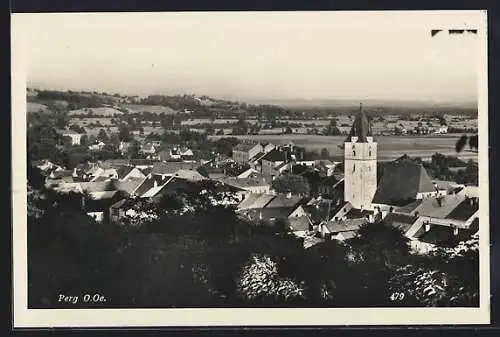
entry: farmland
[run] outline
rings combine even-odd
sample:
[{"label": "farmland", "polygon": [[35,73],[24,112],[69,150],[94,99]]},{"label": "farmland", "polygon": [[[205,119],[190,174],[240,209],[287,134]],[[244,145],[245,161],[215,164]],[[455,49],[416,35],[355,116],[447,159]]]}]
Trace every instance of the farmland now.
[{"label": "farmland", "polygon": [[69,117],[70,116],[75,115],[87,115],[106,116],[111,117],[115,115],[120,115],[124,113],[116,109],[108,107],[99,107],[97,108],[87,108],[72,110],[68,112]]},{"label": "farmland", "polygon": [[176,114],[177,112],[169,107],[157,105],[153,105],[131,104],[123,104],[122,107],[126,109],[131,113],[135,113],[148,112],[155,114],[163,114],[161,113],[170,114]]},{"label": "farmland", "polygon": [[[381,136],[374,138],[378,144],[378,158],[383,161],[397,158],[405,153],[411,157],[420,157],[423,159],[427,159],[437,152],[447,155],[452,155],[456,156],[455,145],[460,135],[451,135],[427,136]],[[331,157],[343,157],[343,150],[338,146],[343,144],[347,136],[326,136],[304,135],[249,135],[247,136],[238,136],[239,139],[250,139],[265,142],[272,142],[276,144],[282,144],[292,142],[296,145],[305,148],[310,151],[319,151],[326,147]],[[478,155],[477,153],[465,151],[457,157],[464,160],[472,159],[477,161]],[[221,136],[210,136],[209,139],[217,139]]]},{"label": "farmland", "polygon": [[47,108],[47,106],[43,104],[32,102],[27,102],[27,111],[28,113],[32,113],[41,111],[45,111]]}]

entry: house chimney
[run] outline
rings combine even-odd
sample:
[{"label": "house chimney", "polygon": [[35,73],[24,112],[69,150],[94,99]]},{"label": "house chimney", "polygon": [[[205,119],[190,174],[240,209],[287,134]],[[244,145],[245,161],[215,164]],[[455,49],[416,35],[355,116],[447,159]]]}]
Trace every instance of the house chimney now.
[{"label": "house chimney", "polygon": [[291,192],[287,192],[286,197],[287,198],[289,198],[287,199],[291,198],[292,195]]},{"label": "house chimney", "polygon": [[156,188],[158,187],[158,184],[156,180],[154,180],[154,182],[153,187]]}]

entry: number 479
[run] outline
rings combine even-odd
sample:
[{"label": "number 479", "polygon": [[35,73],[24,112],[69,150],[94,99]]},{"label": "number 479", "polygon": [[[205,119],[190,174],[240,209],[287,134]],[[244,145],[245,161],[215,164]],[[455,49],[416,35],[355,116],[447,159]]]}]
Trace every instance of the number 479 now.
[{"label": "number 479", "polygon": [[394,292],[396,293],[392,293],[390,297],[391,301],[402,301],[404,299],[405,295],[406,294],[402,293]]}]

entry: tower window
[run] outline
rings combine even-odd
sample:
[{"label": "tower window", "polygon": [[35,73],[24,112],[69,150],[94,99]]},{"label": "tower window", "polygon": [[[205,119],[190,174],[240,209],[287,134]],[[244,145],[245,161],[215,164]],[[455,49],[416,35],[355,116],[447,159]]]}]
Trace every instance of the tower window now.
[{"label": "tower window", "polygon": [[353,156],[357,155],[356,154],[356,151],[353,150]]},{"label": "tower window", "polygon": [[369,155],[371,158],[372,154],[371,149],[369,152]]},{"label": "tower window", "polygon": [[356,166],[355,168],[355,164],[353,164],[353,172],[355,172]]}]

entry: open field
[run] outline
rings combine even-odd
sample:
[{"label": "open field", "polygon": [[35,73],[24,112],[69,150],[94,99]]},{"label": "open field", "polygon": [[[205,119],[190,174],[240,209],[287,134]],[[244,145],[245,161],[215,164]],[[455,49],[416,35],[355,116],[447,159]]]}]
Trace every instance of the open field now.
[{"label": "open field", "polygon": [[[452,155],[457,156],[455,148],[455,144],[460,135],[451,135],[423,136],[384,136],[374,137],[378,145],[378,160],[391,160],[397,158],[405,153],[411,157],[420,157],[423,159],[427,159],[437,152],[447,155]],[[332,157],[343,156],[343,150],[338,146],[343,144],[346,138],[345,136],[324,136],[302,135],[256,135],[252,136],[236,136],[240,139],[251,139],[264,142],[272,142],[276,144],[283,144],[291,142],[298,146],[303,147],[310,151],[321,151],[321,149],[326,148]],[[478,154],[473,152],[463,151],[458,157],[464,160],[472,159],[477,161]],[[211,136],[208,138],[215,139],[222,138],[220,136]]]},{"label": "open field", "polygon": [[46,105],[32,102],[27,102],[27,112],[30,113],[38,112],[41,110],[45,111],[47,108],[47,106]]},{"label": "open field", "polygon": [[90,115],[90,114],[103,116],[107,116],[111,117],[114,115],[121,115],[124,113],[116,109],[108,107],[100,107],[98,108],[88,108],[82,109],[72,110],[68,112],[68,115]]},{"label": "open field", "polygon": [[129,112],[133,113],[148,112],[155,114],[159,114],[163,113],[168,114],[175,114],[178,112],[168,107],[155,105],[130,104],[124,104],[121,106],[125,108],[130,111]]}]

